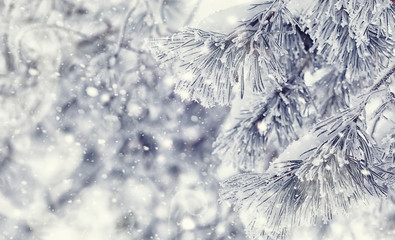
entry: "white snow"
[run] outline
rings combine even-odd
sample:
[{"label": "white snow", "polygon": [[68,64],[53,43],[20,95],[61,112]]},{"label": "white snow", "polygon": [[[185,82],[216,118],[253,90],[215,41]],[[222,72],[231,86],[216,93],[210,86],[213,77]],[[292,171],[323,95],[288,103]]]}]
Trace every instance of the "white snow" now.
[{"label": "white snow", "polygon": [[87,95],[91,97],[95,97],[99,95],[99,92],[97,88],[93,87],[87,87],[86,90]]}]

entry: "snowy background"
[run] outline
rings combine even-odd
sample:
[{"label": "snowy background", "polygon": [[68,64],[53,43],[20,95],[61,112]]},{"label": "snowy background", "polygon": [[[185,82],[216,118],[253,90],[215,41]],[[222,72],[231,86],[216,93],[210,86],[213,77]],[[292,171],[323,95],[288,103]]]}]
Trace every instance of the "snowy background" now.
[{"label": "snowy background", "polygon": [[[160,0],[26,0],[0,1],[0,50],[0,239],[23,239],[58,240],[81,239],[91,240],[124,239],[246,239],[241,221],[228,204],[218,204],[219,181],[235,172],[228,166],[222,166],[220,160],[211,154],[213,142],[229,108],[206,109],[194,102],[182,101],[173,92],[174,81],[171,68],[156,63],[145,43],[145,39],[167,36],[186,25],[222,31],[236,25],[242,15],[229,14],[243,10],[250,1],[234,0],[212,1]],[[341,218],[330,226],[305,229],[294,234],[294,239],[321,239],[325,233],[326,239],[392,239],[395,220],[392,202],[384,202],[378,207],[356,209],[352,222]],[[384,204],[386,211],[379,211]]]},{"label": "snowy background", "polygon": [[198,7],[194,1],[133,1],[26,0],[22,1],[1,1],[0,6],[1,13],[0,100],[0,239],[104,239],[244,239],[242,226],[230,208],[218,203],[218,181],[216,177],[219,161],[211,155],[211,146],[221,122],[225,116],[227,109],[205,109],[193,102],[182,101],[172,92],[174,82],[171,78],[171,70],[159,66],[144,45],[144,39],[167,36],[193,19],[192,12],[199,8],[200,15],[206,14],[207,2]]}]

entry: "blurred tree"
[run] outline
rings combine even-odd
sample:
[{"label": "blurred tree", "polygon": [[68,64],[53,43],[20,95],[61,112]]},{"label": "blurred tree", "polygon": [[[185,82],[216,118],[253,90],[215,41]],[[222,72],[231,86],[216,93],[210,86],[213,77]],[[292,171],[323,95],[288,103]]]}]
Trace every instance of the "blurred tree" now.
[{"label": "blurred tree", "polygon": [[190,22],[200,1],[136,0],[83,1],[75,0],[28,0],[22,1],[1,1],[1,14],[0,106],[0,230],[2,239],[208,239],[245,239],[244,234],[230,208],[219,204],[217,195],[219,183],[215,176],[218,162],[211,157],[211,146],[226,112],[222,107],[208,110],[191,101],[182,102],[173,92],[175,82],[170,68],[159,68],[145,44],[146,39],[166,36]]}]

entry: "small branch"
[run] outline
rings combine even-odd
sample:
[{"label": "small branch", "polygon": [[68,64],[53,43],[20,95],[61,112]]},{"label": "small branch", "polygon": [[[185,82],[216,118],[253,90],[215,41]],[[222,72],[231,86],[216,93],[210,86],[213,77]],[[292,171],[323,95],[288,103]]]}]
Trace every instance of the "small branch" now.
[{"label": "small branch", "polygon": [[5,57],[6,67],[8,72],[13,72],[15,69],[15,63],[14,58],[9,47],[8,34],[4,34],[3,37],[3,42],[4,48],[3,53]]},{"label": "small branch", "polygon": [[122,43],[123,43],[125,37],[125,33],[127,28],[128,22],[131,16],[136,9],[139,3],[139,1],[137,1],[136,5],[131,9],[129,11],[126,16],[122,27],[120,32],[118,41],[117,46],[117,48],[114,54],[114,56],[117,56],[119,53],[122,47]]},{"label": "small branch", "polygon": [[395,63],[392,63],[392,66],[390,67],[388,72],[383,75],[375,85],[371,88],[370,92],[373,92],[377,90],[384,84],[388,84],[387,80],[395,73]]},{"label": "small branch", "polygon": [[373,125],[371,132],[371,134],[369,134],[373,137],[371,138],[374,138],[374,134],[375,134],[378,123],[380,121],[381,117],[380,116],[376,118]]}]

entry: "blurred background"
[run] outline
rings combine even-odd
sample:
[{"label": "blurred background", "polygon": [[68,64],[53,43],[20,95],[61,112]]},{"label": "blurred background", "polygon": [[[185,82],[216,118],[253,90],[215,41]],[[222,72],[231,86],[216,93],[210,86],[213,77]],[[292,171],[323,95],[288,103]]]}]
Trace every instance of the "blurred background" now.
[{"label": "blurred background", "polygon": [[242,227],[230,207],[218,204],[218,182],[216,175],[219,164],[218,160],[211,156],[212,143],[228,109],[204,109],[195,102],[181,101],[173,92],[172,69],[167,66],[159,66],[145,45],[147,39],[167,36],[196,19],[194,14],[199,7],[199,1],[125,0],[88,1],[74,0],[20,0],[14,1],[1,1],[0,42],[0,239],[189,239],[245,239]]},{"label": "blurred background", "polygon": [[[124,239],[246,239],[242,225],[230,205],[218,203],[219,180],[235,171],[221,163],[212,153],[212,144],[229,109],[225,108],[205,109],[195,102],[183,101],[173,93],[174,80],[171,66],[161,65],[154,60],[146,44],[147,39],[169,36],[175,31],[187,25],[195,25],[208,18],[203,25],[224,27],[224,23],[209,18],[215,11],[252,1],[235,1],[163,0],[2,0],[0,6],[0,239],[33,239],[48,240],[85,239],[89,240]],[[333,239],[357,239],[353,229],[365,236],[367,231],[393,228],[394,211],[391,203],[379,203],[392,211],[382,211],[378,208],[355,210],[361,216],[357,222],[341,222],[329,227],[316,227],[297,232],[294,239],[321,239],[322,234],[333,235]],[[230,16],[226,23],[237,24],[237,16]],[[373,225],[369,219],[376,219]]]}]

